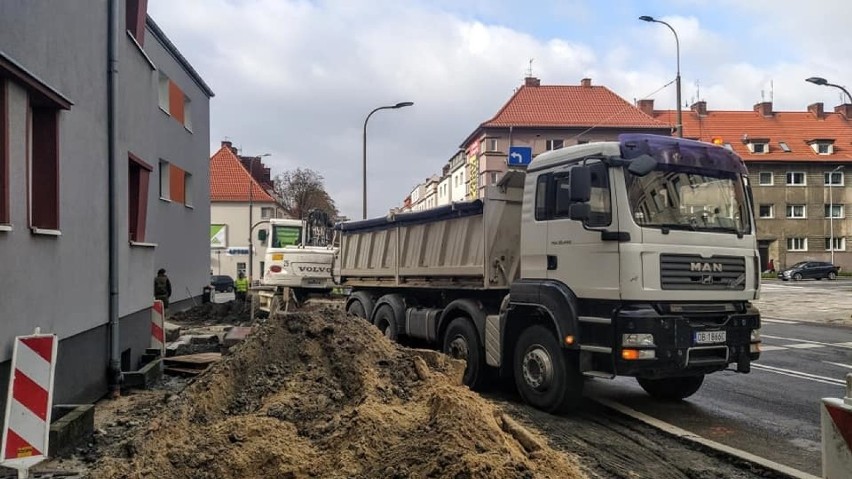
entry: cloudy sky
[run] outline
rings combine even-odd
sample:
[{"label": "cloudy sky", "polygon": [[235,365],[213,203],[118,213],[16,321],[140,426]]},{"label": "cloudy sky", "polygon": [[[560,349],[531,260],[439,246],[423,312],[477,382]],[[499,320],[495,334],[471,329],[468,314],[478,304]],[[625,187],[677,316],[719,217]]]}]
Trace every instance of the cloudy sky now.
[{"label": "cloudy sky", "polygon": [[324,176],[328,190],[345,216],[361,218],[362,127],[367,114],[375,107],[413,100],[414,107],[377,112],[368,123],[368,215],[379,216],[400,203],[416,184],[439,171],[469,133],[493,115],[521,84],[533,58],[532,73],[545,84],[577,84],[584,76],[629,100],[654,97],[657,108],[675,108],[675,38],[664,25],[641,22],[637,18],[644,14],[669,22],[679,34],[684,104],[703,99],[710,109],[749,109],[762,99],[774,101],[775,110],[805,110],[808,104],[823,100],[828,110],[840,103],[839,90],[805,83],[803,79],[815,75],[852,88],[852,44],[847,33],[852,10],[849,0],[634,0],[149,0],[149,12],[216,93],[211,103],[211,153],[226,136],[247,155],[272,154],[266,161],[275,174],[298,167],[310,167]]}]

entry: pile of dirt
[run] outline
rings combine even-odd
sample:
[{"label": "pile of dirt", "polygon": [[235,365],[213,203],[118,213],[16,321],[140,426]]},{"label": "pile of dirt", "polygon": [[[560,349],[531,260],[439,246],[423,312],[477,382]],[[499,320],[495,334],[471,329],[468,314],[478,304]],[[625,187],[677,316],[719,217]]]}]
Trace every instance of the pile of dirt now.
[{"label": "pile of dirt", "polygon": [[334,310],[328,310],[284,315],[270,320],[226,358],[176,396],[163,403],[161,413],[122,442],[111,445],[90,472],[93,478],[347,477],[360,478],[450,477],[455,478],[584,478],[576,461],[550,448],[542,439],[517,424],[491,403],[459,384],[464,365],[433,352],[407,349],[392,344],[367,323]]},{"label": "pile of dirt", "polygon": [[184,311],[179,312],[169,315],[168,321],[179,324],[196,326],[221,324],[236,325],[246,324],[251,321],[250,314],[250,307],[238,301],[230,301],[223,303],[204,303]]}]

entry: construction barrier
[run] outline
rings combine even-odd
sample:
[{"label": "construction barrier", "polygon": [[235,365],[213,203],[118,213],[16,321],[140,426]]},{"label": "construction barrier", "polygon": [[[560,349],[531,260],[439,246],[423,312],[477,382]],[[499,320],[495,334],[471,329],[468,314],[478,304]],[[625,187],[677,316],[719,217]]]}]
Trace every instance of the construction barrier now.
[{"label": "construction barrier", "polygon": [[54,334],[40,334],[38,327],[33,335],[16,337],[14,344],[10,379],[5,414],[6,421],[3,428],[0,446],[0,465],[18,470],[19,479],[29,477],[29,468],[45,459],[47,454],[53,395],[53,389],[58,339]]},{"label": "construction barrier", "polygon": [[165,347],[166,347],[164,323],[164,303],[160,300],[155,300],[151,312],[151,339],[150,348],[161,350],[161,356],[165,358]]},{"label": "construction barrier", "polygon": [[830,479],[847,479],[852,478],[852,372],[846,375],[846,394],[844,399],[823,398],[821,408],[822,456],[822,464],[823,478]]}]

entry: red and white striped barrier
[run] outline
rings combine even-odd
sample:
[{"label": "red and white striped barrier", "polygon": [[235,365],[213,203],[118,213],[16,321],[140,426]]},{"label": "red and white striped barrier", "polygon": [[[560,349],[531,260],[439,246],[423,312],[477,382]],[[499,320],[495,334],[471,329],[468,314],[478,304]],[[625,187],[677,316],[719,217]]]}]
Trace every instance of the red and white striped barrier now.
[{"label": "red and white striped barrier", "polygon": [[29,468],[45,459],[47,455],[53,393],[53,388],[58,340],[54,334],[40,334],[38,328],[33,335],[16,337],[13,350],[12,365],[6,408],[5,423],[0,444],[0,465],[18,470],[19,477],[28,477]]},{"label": "red and white striped barrier", "polygon": [[846,395],[844,399],[822,398],[821,415],[822,445],[822,463],[823,479],[845,479],[852,478],[852,372],[846,375]]},{"label": "red and white striped barrier", "polygon": [[151,348],[160,350],[163,358],[165,355],[165,342],[164,319],[164,306],[162,300],[155,300],[151,312]]}]

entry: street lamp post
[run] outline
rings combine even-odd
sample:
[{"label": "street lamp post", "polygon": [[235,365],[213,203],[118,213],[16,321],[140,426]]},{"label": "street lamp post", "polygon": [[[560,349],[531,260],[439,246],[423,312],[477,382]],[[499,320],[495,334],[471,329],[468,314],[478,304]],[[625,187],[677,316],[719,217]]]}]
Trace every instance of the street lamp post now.
[{"label": "street lamp post", "polygon": [[363,140],[362,144],[363,148],[363,174],[362,183],[363,187],[362,194],[362,218],[367,219],[367,124],[371,116],[379,110],[390,109],[397,109],[414,105],[414,102],[401,102],[394,105],[383,106],[373,109],[367,116],[364,122],[363,131]]},{"label": "street lamp post", "polygon": [[819,77],[808,77],[805,81],[821,86],[828,86],[837,88],[843,91],[849,99],[852,104],[852,96],[843,86],[835,84],[829,83],[825,78]]},{"label": "street lamp post", "polygon": [[639,19],[643,21],[663,24],[669,28],[674,35],[676,43],[676,59],[677,63],[676,86],[676,98],[677,104],[676,115],[676,126],[679,137],[683,138],[683,131],[681,103],[681,79],[680,66],[679,39],[677,33],[671,25],[664,21],[658,20],[650,16],[640,16]]},{"label": "street lamp post", "polygon": [[252,157],[249,163],[248,191],[249,195],[249,219],[248,256],[248,276],[249,284],[252,284],[253,272],[253,241],[252,234],[253,212],[253,185],[254,181],[253,174],[253,170],[255,161],[263,157],[272,156],[268,152],[259,156]]},{"label": "street lamp post", "polygon": [[845,167],[844,165],[840,165],[830,172],[829,177],[829,191],[830,203],[829,207],[830,223],[830,245],[831,263],[834,264],[834,253],[835,249],[834,240],[833,217],[834,219],[833,206],[833,200],[832,189],[834,173],[838,172]]}]

